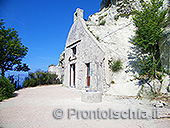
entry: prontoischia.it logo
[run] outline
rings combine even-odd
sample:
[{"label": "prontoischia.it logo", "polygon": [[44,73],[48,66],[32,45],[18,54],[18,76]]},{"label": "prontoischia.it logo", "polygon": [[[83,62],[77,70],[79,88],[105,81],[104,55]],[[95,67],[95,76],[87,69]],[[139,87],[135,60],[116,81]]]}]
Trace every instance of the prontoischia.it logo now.
[{"label": "prontoischia.it logo", "polygon": [[[121,119],[119,118],[126,119],[148,119],[149,117],[149,112],[145,110],[136,109],[136,110],[131,109],[125,110],[116,110],[110,109],[106,110],[102,110],[98,108],[97,110],[79,110],[71,108],[70,108],[65,112],[61,109],[55,109],[53,112],[53,116],[57,119],[63,119],[61,118],[65,117],[69,119],[75,118],[78,119]],[[159,118],[159,113],[158,109],[154,109],[153,111],[152,109],[152,118]]]}]

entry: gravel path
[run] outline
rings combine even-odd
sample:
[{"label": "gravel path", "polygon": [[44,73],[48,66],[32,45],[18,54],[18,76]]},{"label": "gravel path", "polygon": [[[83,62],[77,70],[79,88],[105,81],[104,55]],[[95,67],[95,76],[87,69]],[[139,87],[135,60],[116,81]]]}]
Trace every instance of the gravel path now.
[{"label": "gravel path", "polygon": [[[8,100],[6,100],[0,103],[0,128],[81,128],[105,128],[103,127],[110,128],[166,128],[170,128],[170,119],[167,118],[163,119],[154,119],[150,118],[146,119],[108,119],[110,118],[104,119],[81,119],[83,118],[78,119],[74,116],[71,116],[71,119],[68,119],[68,109],[84,110],[88,111],[89,110],[109,110],[110,108],[114,110],[128,110],[130,107],[134,110],[139,109],[143,110],[152,111],[152,107],[150,106],[148,101],[139,101],[132,98],[120,98],[109,96],[103,96],[103,101],[100,103],[85,103],[81,102],[81,94],[79,90],[75,89],[70,89],[62,87],[59,85],[51,85],[49,86],[43,86],[39,87],[22,89],[15,92],[17,96]],[[64,110],[64,117],[61,119],[55,119],[52,114],[54,109],[58,108]],[[169,109],[166,110],[169,111]]]}]

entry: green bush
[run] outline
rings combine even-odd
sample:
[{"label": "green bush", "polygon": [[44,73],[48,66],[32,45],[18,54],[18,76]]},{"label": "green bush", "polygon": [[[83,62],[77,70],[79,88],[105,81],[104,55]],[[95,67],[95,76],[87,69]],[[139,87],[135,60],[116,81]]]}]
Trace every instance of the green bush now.
[{"label": "green bush", "polygon": [[62,84],[62,83],[59,78],[57,78],[56,83],[57,84]]},{"label": "green bush", "polygon": [[104,17],[105,16],[100,16],[99,19],[100,22]]},{"label": "green bush", "polygon": [[38,85],[42,85],[55,84],[61,84],[61,82],[59,78],[58,79],[58,75],[49,73],[47,72],[45,72],[38,70],[34,73],[29,74],[29,76],[25,79],[24,83],[24,87],[34,87]]},{"label": "green bush", "polygon": [[100,39],[98,35],[96,38],[99,42]]},{"label": "green bush", "polygon": [[29,79],[30,78],[26,77],[23,85],[24,87],[28,87],[29,85]]},{"label": "green bush", "polygon": [[114,60],[109,61],[108,65],[109,63],[109,68],[114,72],[116,72],[120,70],[121,68],[122,70],[122,63],[120,59],[116,60],[118,61],[112,61]]},{"label": "green bush", "polygon": [[115,84],[115,82],[113,81],[111,81],[111,84]]},{"label": "green bush", "polygon": [[10,83],[10,81],[6,78],[2,76],[1,78],[0,76],[0,101],[4,100],[2,99],[7,99],[14,96],[13,94],[15,90],[15,89],[14,85]]},{"label": "green bush", "polygon": [[29,81],[29,85],[27,86],[34,87],[37,85],[37,84],[35,79],[30,79]]},{"label": "green bush", "polygon": [[99,25],[105,25],[106,21],[107,20],[102,20]]}]

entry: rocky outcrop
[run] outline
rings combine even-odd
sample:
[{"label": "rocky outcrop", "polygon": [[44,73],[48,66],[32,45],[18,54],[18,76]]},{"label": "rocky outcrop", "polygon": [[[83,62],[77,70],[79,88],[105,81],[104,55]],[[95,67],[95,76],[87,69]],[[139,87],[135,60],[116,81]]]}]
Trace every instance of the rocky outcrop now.
[{"label": "rocky outcrop", "polygon": [[[102,48],[105,52],[106,66],[105,68],[106,72],[105,76],[106,78],[106,83],[111,86],[110,87],[108,93],[107,91],[108,94],[119,95],[136,95],[138,91],[138,86],[134,85],[138,83],[138,80],[132,80],[134,79],[135,71],[133,72],[129,72],[129,71],[131,67],[130,60],[131,60],[130,53],[133,53],[133,50],[130,48],[134,46],[130,43],[130,39],[135,34],[134,32],[135,28],[133,24],[131,16],[128,17],[130,18],[123,17],[119,17],[118,20],[115,20],[115,16],[119,14],[118,10],[116,9],[120,8],[115,5],[111,5],[111,7],[107,8],[103,8],[99,13],[95,13],[95,15],[91,15],[86,23],[90,32],[99,40],[99,43]],[[123,69],[122,69],[118,72],[112,72],[107,64],[109,60],[111,60],[112,59],[115,61],[119,59],[123,62]],[[101,26],[101,22],[104,22],[105,20],[105,24]],[[116,82],[112,85],[111,83],[112,81]]]},{"label": "rocky outcrop", "polygon": [[163,67],[166,71],[170,71],[170,27],[167,27],[164,32],[163,35],[163,37],[161,41],[160,42],[160,46],[161,58],[161,62]]},{"label": "rocky outcrop", "polygon": [[57,66],[55,65],[50,65],[48,68],[48,72],[53,74],[57,74],[59,79],[62,81],[63,81],[64,71],[64,63],[65,55],[65,51],[63,51],[60,56],[59,60],[59,64]]},{"label": "rocky outcrop", "polygon": [[118,0],[104,0],[101,2],[101,6],[100,10],[103,10],[101,9],[109,7],[109,5],[114,4],[112,5],[116,5],[116,1]]},{"label": "rocky outcrop", "polygon": [[107,8],[113,6],[111,5],[115,5],[115,6],[117,13],[114,17],[116,21],[119,17],[128,17],[132,14],[134,9],[137,10],[135,9],[139,10],[141,8],[141,4],[140,0],[137,1],[133,0],[104,0],[101,2],[101,6],[100,11],[104,8]]},{"label": "rocky outcrop", "polygon": [[[137,60],[137,56],[134,50],[134,46],[130,43],[130,39],[135,35],[135,27],[133,24],[132,16],[131,13],[133,9],[137,9],[140,10],[141,8],[140,2],[138,1],[133,2],[133,0],[120,0],[122,1],[103,0],[101,4],[101,11],[90,16],[88,21],[86,21],[86,26],[87,24],[88,29],[96,38],[99,42],[100,46],[105,50],[106,54],[106,59],[111,59],[115,60],[120,59],[123,63],[123,69],[118,72],[114,73],[110,72],[109,67],[106,66],[107,74],[105,74],[106,76],[106,81],[109,86],[110,84],[110,91],[107,93],[118,95],[135,95],[137,86],[135,85],[139,85],[138,80],[134,79],[134,75],[138,76],[139,67],[138,66],[134,67],[135,66],[132,67]],[[166,47],[165,47],[168,51],[170,48]],[[114,84],[111,84],[111,81],[114,81]],[[165,0],[165,3],[167,3],[167,0]],[[170,38],[169,38],[165,38],[169,40]],[[167,58],[167,54],[166,57],[164,58]],[[103,23],[105,24],[100,24]],[[169,56],[169,51],[168,54]]]},{"label": "rocky outcrop", "polygon": [[60,56],[59,61],[59,62],[58,66],[62,66],[60,67],[64,68],[64,63],[65,55],[65,51],[63,51]]},{"label": "rocky outcrop", "polygon": [[167,25],[164,32],[163,33],[163,37],[161,41],[160,39],[160,43],[159,46],[160,44],[161,59],[162,65],[165,70],[170,72],[170,0],[169,2],[168,11],[167,20],[168,18],[167,23]]}]

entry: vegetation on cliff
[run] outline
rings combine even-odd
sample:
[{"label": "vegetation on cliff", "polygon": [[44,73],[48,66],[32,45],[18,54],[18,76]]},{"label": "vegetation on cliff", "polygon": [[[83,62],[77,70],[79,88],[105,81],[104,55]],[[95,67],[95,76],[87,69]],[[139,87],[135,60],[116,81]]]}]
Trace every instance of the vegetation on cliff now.
[{"label": "vegetation on cliff", "polygon": [[[137,50],[136,51],[138,55],[139,61],[138,65],[141,69],[140,73],[139,73],[141,78],[142,78],[142,82],[147,84],[150,86],[151,94],[158,94],[161,88],[161,85],[160,87],[156,86],[162,83],[162,74],[164,71],[161,64],[160,50],[159,46],[159,42],[162,37],[163,32],[164,30],[164,26],[166,21],[166,17],[167,11],[162,9],[163,5],[163,1],[159,0],[151,0],[151,2],[143,2],[142,5],[142,10],[136,10],[133,19],[134,23],[136,27],[137,28],[135,37],[131,40],[134,45],[135,45]],[[160,82],[156,81],[155,80],[160,80],[158,81]],[[143,77],[141,77],[141,76],[145,76]]]}]

